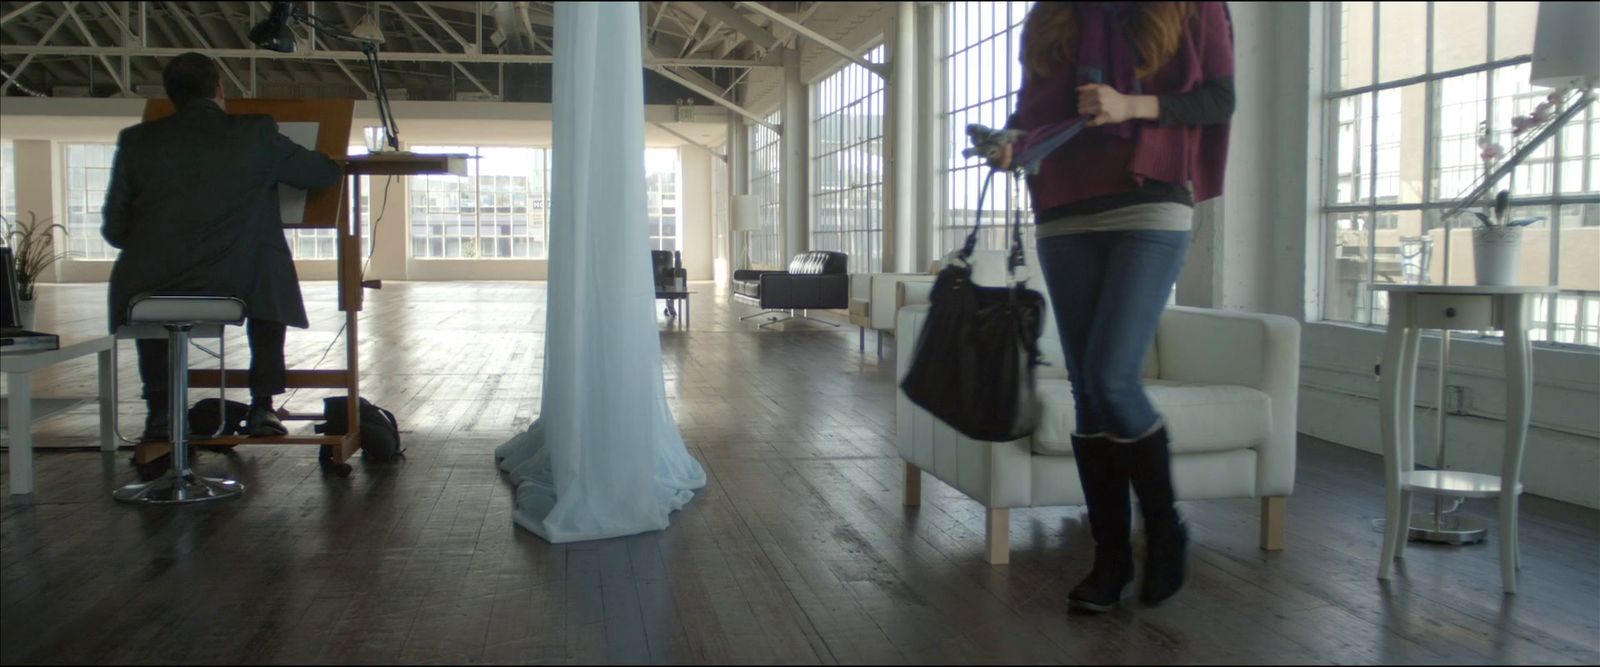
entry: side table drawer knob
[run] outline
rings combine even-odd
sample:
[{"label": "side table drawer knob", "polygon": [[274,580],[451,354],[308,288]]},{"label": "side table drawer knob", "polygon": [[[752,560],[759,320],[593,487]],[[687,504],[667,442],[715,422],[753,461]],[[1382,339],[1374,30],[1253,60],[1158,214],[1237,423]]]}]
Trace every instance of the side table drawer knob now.
[{"label": "side table drawer knob", "polygon": [[1457,313],[1456,309],[1454,307],[1450,307],[1445,310],[1445,316],[1449,318],[1454,318]]}]

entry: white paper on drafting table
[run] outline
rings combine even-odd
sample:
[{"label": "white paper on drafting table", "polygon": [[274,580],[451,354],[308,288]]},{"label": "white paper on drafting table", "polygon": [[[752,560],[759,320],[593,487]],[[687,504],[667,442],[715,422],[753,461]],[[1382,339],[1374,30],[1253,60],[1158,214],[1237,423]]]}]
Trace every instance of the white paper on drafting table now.
[{"label": "white paper on drafting table", "polygon": [[[279,201],[282,223],[287,224],[296,224],[304,222],[307,191],[279,183]],[[320,124],[315,122],[279,122],[279,132],[301,146],[314,151]]]}]

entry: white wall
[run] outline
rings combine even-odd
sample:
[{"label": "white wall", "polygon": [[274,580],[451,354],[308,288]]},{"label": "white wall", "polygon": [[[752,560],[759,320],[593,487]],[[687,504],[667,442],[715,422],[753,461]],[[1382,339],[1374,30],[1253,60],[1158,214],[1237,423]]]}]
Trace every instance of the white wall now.
[{"label": "white wall", "polygon": [[[718,159],[706,151],[696,147],[685,147],[680,150],[681,170],[685,177],[681,187],[681,242],[684,266],[691,280],[708,280],[713,278],[713,260],[715,255],[713,221],[714,211],[712,172],[713,162]],[[689,174],[695,174],[697,178],[690,178]]]},{"label": "white wall", "polygon": [[[0,101],[0,138],[15,140],[19,211],[34,210],[63,220],[59,143],[112,143],[121,129],[136,122],[144,109],[143,99],[79,98],[9,98]],[[406,146],[439,144],[550,146],[552,109],[549,104],[394,101],[393,108]],[[692,265],[691,276],[711,277],[710,194],[712,173],[705,151],[660,128],[659,123],[704,145],[717,146],[725,141],[728,112],[719,108],[697,108],[695,123],[679,123],[674,108],[657,105],[646,108],[646,144],[653,147],[679,147],[683,156],[684,219],[693,247],[685,246],[685,262]],[[375,232],[377,242],[368,271],[370,278],[396,280],[544,280],[547,276],[546,260],[451,260],[410,258],[407,178],[396,178],[389,188],[389,201]],[[65,261],[58,264],[54,277],[57,282],[95,282],[108,280],[111,262]],[[296,263],[302,280],[332,280],[335,276],[335,260],[303,260]],[[361,127],[377,124],[375,108],[369,102],[357,101],[350,144],[361,144]],[[373,181],[374,206],[383,204],[384,178]]]},{"label": "white wall", "polygon": [[[1321,254],[1316,222],[1323,150],[1321,128],[1323,20],[1321,3],[1230,3],[1236,34],[1238,110],[1233,121],[1226,195],[1200,212],[1195,246],[1178,295],[1180,302],[1291,315],[1304,321],[1300,431],[1364,451],[1380,452],[1374,368],[1384,342],[1382,329],[1320,322],[1317,283]],[[1534,411],[1522,478],[1529,492],[1591,507],[1600,506],[1600,352],[1540,347],[1534,351]],[[1467,388],[1466,415],[1448,418],[1448,467],[1497,474],[1503,442],[1505,385],[1498,342],[1456,339],[1451,351],[1451,383]],[[1432,338],[1424,343],[1418,403],[1431,407],[1435,399],[1437,344]],[[1418,410],[1418,462],[1432,463],[1434,456],[1434,413]]]}]

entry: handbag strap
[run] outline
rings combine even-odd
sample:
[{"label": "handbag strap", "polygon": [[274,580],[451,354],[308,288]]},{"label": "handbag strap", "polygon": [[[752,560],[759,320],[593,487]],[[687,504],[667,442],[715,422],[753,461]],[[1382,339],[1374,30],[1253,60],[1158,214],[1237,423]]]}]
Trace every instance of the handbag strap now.
[{"label": "handbag strap", "polygon": [[[1007,276],[1014,282],[1025,284],[1028,280],[1015,281],[1016,269],[1025,266],[1025,255],[1021,230],[1023,219],[1023,212],[1019,207],[1010,221],[1003,220],[1001,225],[1010,227],[1010,251],[1007,262]],[[975,211],[975,223],[957,256],[959,260],[970,267],[970,258],[975,250],[983,219],[984,206],[996,170],[991,170],[986,175],[981,186]],[[1014,178],[1020,175],[1020,169],[1010,173]],[[1015,179],[1011,185],[1015,185]]]}]

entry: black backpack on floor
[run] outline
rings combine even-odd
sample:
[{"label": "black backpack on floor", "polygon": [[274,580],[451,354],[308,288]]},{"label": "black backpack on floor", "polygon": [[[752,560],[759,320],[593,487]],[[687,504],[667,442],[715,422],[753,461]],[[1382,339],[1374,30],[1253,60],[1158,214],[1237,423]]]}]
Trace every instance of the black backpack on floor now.
[{"label": "black backpack on floor", "polygon": [[219,425],[224,425],[221,436],[240,435],[246,434],[246,423],[251,406],[237,401],[208,398],[196,402],[188,411],[189,431],[193,437],[202,439],[211,437],[218,432]]},{"label": "black backpack on floor", "polygon": [[[401,445],[397,421],[391,412],[375,405],[363,398],[359,402],[359,419],[362,455],[364,460],[383,462],[402,457],[404,450]],[[324,416],[327,422],[313,426],[315,431],[322,434],[341,436],[347,434],[348,414],[347,409],[348,401],[346,396],[324,397]]]}]

